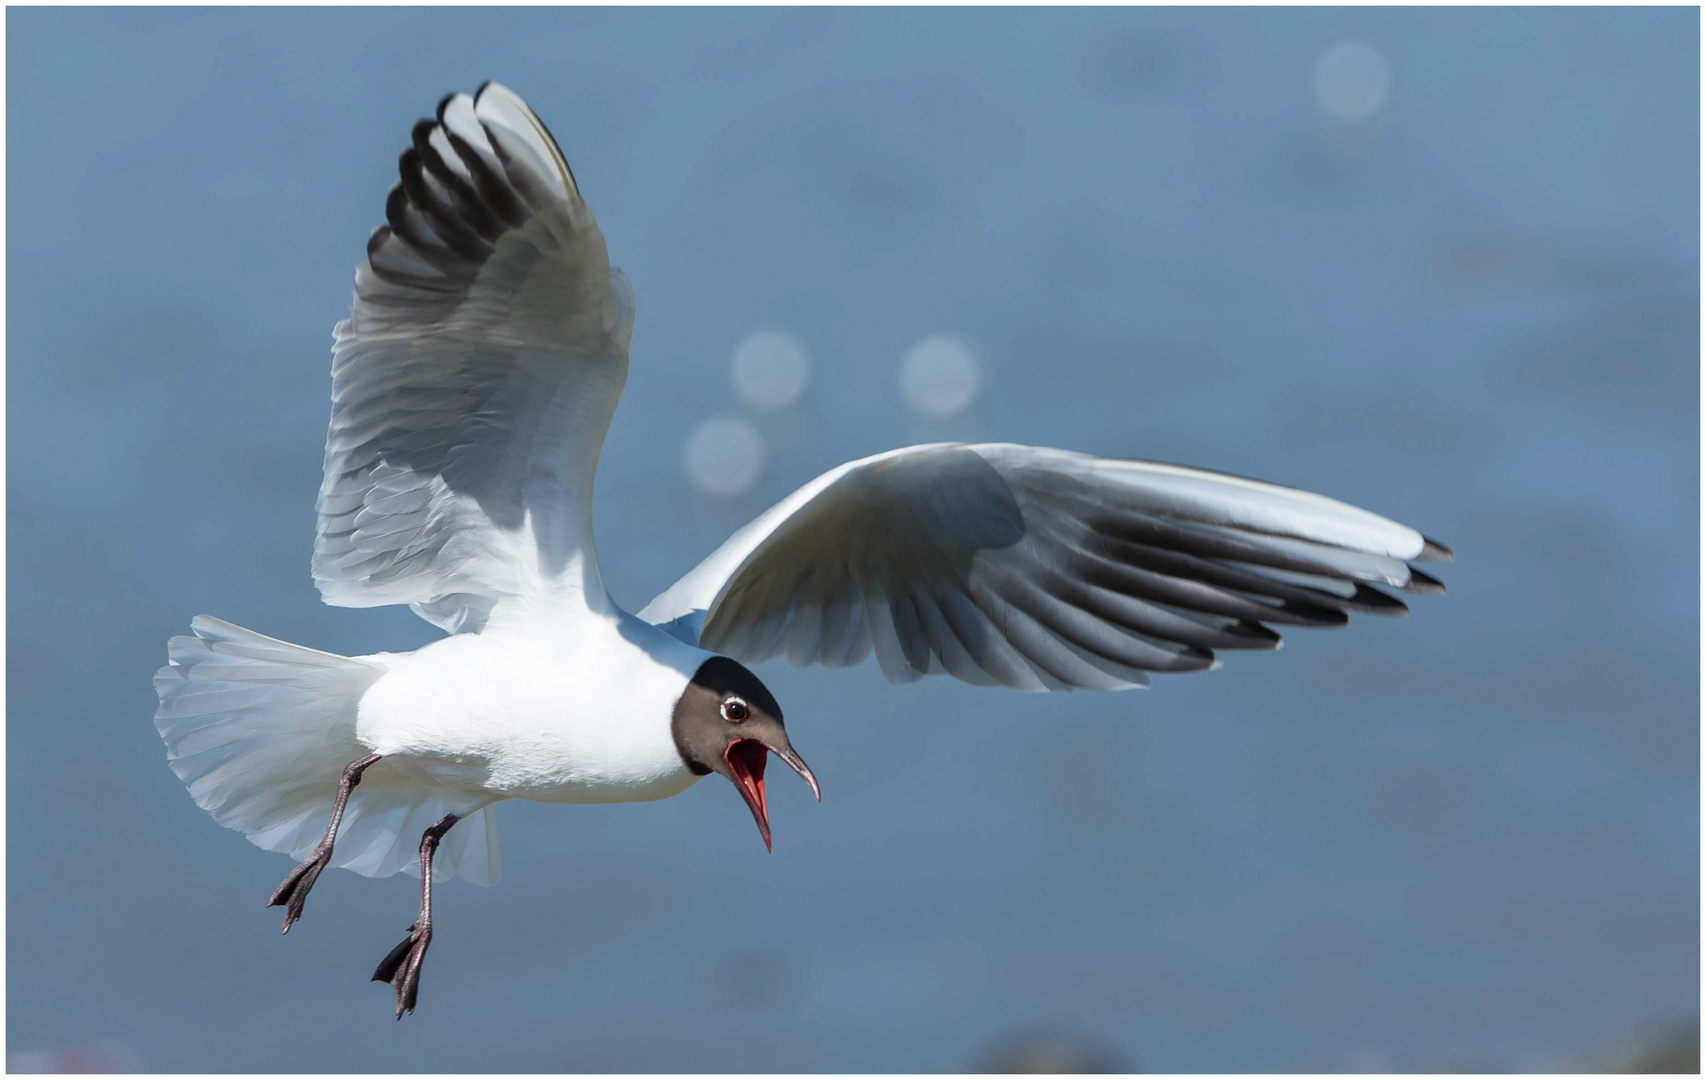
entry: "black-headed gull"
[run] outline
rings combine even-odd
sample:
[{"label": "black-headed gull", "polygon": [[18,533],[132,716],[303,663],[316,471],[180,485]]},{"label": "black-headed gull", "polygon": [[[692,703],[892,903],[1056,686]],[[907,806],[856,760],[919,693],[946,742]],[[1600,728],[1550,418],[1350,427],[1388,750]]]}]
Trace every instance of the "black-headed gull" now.
[{"label": "black-headed gull", "polygon": [[965,681],[1032,691],[1146,686],[1148,673],[1209,669],[1218,649],[1275,649],[1281,639],[1265,625],[1338,626],[1350,611],[1401,615],[1406,606],[1374,585],[1431,593],[1442,586],[1405,561],[1450,558],[1449,550],[1405,526],[1319,495],[1205,470],[1008,444],[912,446],[849,463],[811,481],[741,530],[636,616],[615,605],[602,582],[591,522],[594,473],[627,373],[634,300],[552,135],[515,93],[489,82],[474,96],[453,94],[417,126],[356,282],[351,317],[335,328],[333,398],[312,573],[327,604],[356,607],[405,604],[449,635],[412,653],[343,657],[281,642],[203,615],[169,645],[170,664],[157,673],[158,723],[173,768],[201,807],[260,846],[303,860],[271,896],[291,927],[320,871],[335,864],[375,877],[409,869],[423,878],[417,921],[373,976],[395,987],[397,1017],[414,1008],[430,930],[430,883],[454,875],[494,884],[500,872],[492,804],[508,798],[580,804],[665,799],[714,771],[733,781],[770,845],[763,779],[767,754],[776,754],[817,791],[817,781],[788,741],[779,704],[746,666],[785,653],[791,665],[853,666],[875,652],[884,677],[898,684],[943,671]]}]

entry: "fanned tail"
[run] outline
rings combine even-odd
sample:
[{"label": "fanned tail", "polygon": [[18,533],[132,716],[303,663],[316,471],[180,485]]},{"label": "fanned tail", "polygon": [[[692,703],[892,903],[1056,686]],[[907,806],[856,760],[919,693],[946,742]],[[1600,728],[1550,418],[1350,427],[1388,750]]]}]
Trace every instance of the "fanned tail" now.
[{"label": "fanned tail", "polygon": [[[155,718],[172,767],[197,803],[224,826],[238,830],[261,848],[305,859],[326,828],[343,767],[371,752],[356,740],[357,707],[364,693],[387,669],[378,658],[350,658],[282,642],[205,615],[191,620],[192,635],[169,639],[169,662],[153,678],[161,702]],[[376,878],[402,871],[419,874],[417,852],[422,831],[449,812],[440,796],[398,778],[381,761],[369,768],[348,802],[331,863]],[[447,833],[434,863],[435,881],[458,874],[475,884],[495,885],[501,872],[493,807],[487,805]]]}]

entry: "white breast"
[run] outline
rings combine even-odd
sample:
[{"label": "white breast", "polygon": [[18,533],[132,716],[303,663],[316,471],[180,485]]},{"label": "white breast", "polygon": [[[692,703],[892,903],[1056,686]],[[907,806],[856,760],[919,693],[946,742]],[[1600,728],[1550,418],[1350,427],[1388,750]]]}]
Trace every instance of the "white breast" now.
[{"label": "white breast", "polygon": [[391,670],[374,684],[359,704],[357,734],[364,744],[433,784],[492,795],[555,802],[645,801],[674,795],[697,780],[679,756],[670,728],[674,705],[704,655],[623,613],[613,617],[582,616],[564,627],[495,630],[449,637],[405,656],[387,657]]}]

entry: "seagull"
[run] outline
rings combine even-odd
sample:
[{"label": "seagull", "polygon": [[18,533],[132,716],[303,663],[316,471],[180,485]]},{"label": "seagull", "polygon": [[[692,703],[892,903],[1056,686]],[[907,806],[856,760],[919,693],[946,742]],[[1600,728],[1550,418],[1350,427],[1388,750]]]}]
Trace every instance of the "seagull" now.
[{"label": "seagull", "polygon": [[1451,551],[1407,526],[1317,494],[1209,470],[1005,443],[917,445],[846,463],[810,481],[747,525],[635,615],[614,603],[601,576],[590,509],[599,454],[626,379],[635,303],[555,138],[516,93],[489,81],[473,95],[451,94],[417,125],[356,279],[350,317],[334,328],[331,411],[311,572],[325,603],[351,608],[403,604],[447,634],[414,652],[344,657],[277,640],[208,616],[196,616],[155,677],[158,727],[172,768],[200,807],[262,848],[301,860],[268,899],[291,929],[320,873],[336,865],[373,877],[408,871],[421,877],[417,918],[372,976],[395,990],[395,1017],[413,1011],[432,930],[432,884],[454,876],[495,885],[500,871],[494,804],[506,799],[595,804],[667,799],[714,772],[732,782],[770,848],[764,767],[773,754],[822,797],[814,774],[790,743],[780,705],[750,667],[783,654],[792,666],[853,667],[873,655],[892,684],[944,673],[971,684],[1035,691],[1142,688],[1150,674],[1217,667],[1216,650],[1278,649],[1276,626],[1339,627],[1351,612],[1404,615],[1406,604],[1378,587],[1434,594],[1444,586],[1408,562],[1450,559]]}]

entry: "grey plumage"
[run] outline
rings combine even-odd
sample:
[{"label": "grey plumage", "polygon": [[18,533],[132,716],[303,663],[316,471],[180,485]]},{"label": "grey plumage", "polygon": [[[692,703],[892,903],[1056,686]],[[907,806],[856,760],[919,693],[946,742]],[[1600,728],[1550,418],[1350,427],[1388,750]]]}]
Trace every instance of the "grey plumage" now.
[{"label": "grey plumage", "polygon": [[886,678],[901,683],[941,671],[972,683],[1030,690],[1144,686],[1147,672],[1199,671],[1215,665],[1217,651],[1278,648],[1281,636],[1266,625],[1339,626],[1356,613],[1403,615],[1408,607],[1375,584],[1421,593],[1443,591],[1438,581],[1407,566],[1406,559],[1446,552],[1413,530],[1321,496],[1206,470],[1002,444],[912,447],[851,464],[815,480],[745,529],[642,613],[703,647],[752,663],[785,653],[792,665],[844,666],[875,650]]},{"label": "grey plumage", "polygon": [[404,603],[447,630],[477,629],[497,598],[516,594],[529,576],[550,576],[592,543],[582,509],[608,423],[625,382],[633,303],[625,277],[609,267],[603,238],[560,152],[530,111],[502,87],[488,86],[475,98],[453,94],[440,103],[437,119],[417,123],[386,207],[387,222],[370,237],[367,263],[358,269],[351,317],[335,329],[333,402],[313,570],[326,602],[350,606]]}]

